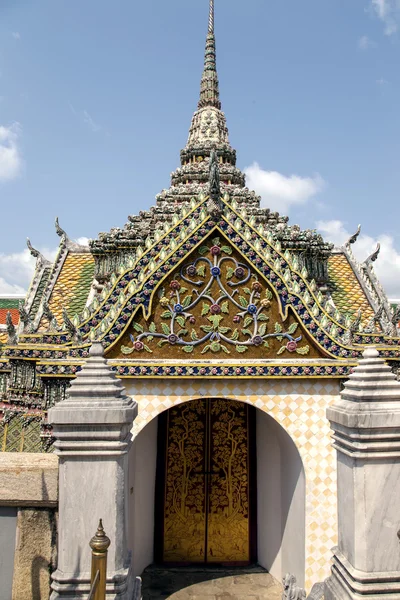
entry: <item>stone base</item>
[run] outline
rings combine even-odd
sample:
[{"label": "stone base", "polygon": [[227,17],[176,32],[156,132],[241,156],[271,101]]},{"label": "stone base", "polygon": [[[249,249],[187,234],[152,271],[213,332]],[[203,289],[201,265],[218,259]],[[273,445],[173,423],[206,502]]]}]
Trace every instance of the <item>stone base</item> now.
[{"label": "stone base", "polygon": [[352,567],[343,555],[337,551],[333,558],[332,573],[330,577],[325,581],[324,600],[360,600],[366,597],[370,600],[383,600],[387,599],[396,600],[400,600],[400,572],[373,572],[375,573],[361,571]]},{"label": "stone base", "polygon": [[[89,576],[76,578],[72,576],[67,576],[57,569],[52,575],[52,583],[51,587],[53,591],[49,600],[87,600],[90,590],[90,580]],[[114,574],[112,577],[107,577],[106,588],[106,600],[131,600],[134,587],[135,581],[130,570],[124,570]]]}]

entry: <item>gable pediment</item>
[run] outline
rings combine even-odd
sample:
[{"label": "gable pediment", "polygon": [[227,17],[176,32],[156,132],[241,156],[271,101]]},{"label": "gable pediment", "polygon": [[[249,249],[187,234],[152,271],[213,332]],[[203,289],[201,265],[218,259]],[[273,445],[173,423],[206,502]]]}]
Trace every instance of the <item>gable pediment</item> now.
[{"label": "gable pediment", "polygon": [[195,359],[218,357],[257,359],[266,358],[304,356],[315,358],[324,356],[311,337],[303,327],[294,311],[285,309],[275,289],[226,236],[217,226],[194,250],[183,258],[154,291],[150,303],[148,314],[139,313],[132,321],[128,329],[108,354],[108,358]]}]

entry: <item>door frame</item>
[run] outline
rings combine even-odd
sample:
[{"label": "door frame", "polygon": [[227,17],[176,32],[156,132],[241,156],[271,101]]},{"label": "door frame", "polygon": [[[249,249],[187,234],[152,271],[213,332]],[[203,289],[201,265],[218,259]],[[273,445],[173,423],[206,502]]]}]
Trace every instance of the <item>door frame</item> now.
[{"label": "door frame", "polygon": [[[200,565],[209,568],[221,566],[233,567],[238,566],[245,566],[257,563],[257,455],[256,432],[256,407],[233,398],[222,398],[222,399],[245,404],[248,410],[248,460],[249,470],[248,474],[249,482],[249,550],[250,560],[245,563],[206,563],[206,555],[203,563],[186,562],[163,562],[164,516],[164,505],[166,474],[166,450],[168,419],[168,411],[181,405],[172,407],[158,415],[157,451],[155,493],[154,536],[154,560],[156,564],[167,565],[171,567]],[[206,400],[206,398],[199,398],[199,400]],[[210,398],[211,403],[215,398]]]}]

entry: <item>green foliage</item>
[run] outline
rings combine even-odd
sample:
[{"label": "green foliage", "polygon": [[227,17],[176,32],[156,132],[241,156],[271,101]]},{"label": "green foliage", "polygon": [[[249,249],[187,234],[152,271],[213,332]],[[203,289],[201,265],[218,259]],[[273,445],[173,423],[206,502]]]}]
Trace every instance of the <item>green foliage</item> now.
[{"label": "green foliage", "polygon": [[206,333],[209,333],[213,331],[213,326],[209,325],[201,325],[200,328],[201,329]]},{"label": "green foliage", "polygon": [[192,329],[191,334],[191,339],[194,341],[199,340],[198,335],[195,329]]},{"label": "green foliage", "polygon": [[208,253],[209,249],[207,246],[202,246],[201,248],[200,246],[199,253],[200,255],[204,255]]},{"label": "green foliage", "polygon": [[149,353],[152,353],[152,351],[148,346],[144,344],[144,350]]},{"label": "green foliage", "polygon": [[274,327],[275,333],[281,333],[282,331],[282,325],[280,325],[280,324],[276,322]]},{"label": "green foliage", "polygon": [[283,346],[278,350],[277,355],[283,354],[282,353],[286,350],[286,346]]},{"label": "green foliage", "polygon": [[258,334],[261,336],[265,335],[267,326],[265,323],[261,325],[258,330]]},{"label": "green foliage", "polygon": [[238,329],[235,329],[232,334],[231,339],[234,341],[238,340],[239,336],[239,332]]},{"label": "green foliage", "polygon": [[134,352],[134,348],[132,346],[132,348],[122,345],[121,347],[121,351],[124,355],[128,355],[133,353]]},{"label": "green foliage", "polygon": [[226,277],[227,279],[231,279],[234,274],[234,269],[230,267],[228,267],[226,271]]},{"label": "green foliage", "polygon": [[182,303],[182,306],[185,308],[187,308],[190,304],[192,300],[192,295],[187,295],[184,299]]},{"label": "green foliage", "polygon": [[247,316],[244,320],[244,327],[248,327],[250,324],[254,322],[254,318],[250,316]]},{"label": "green foliage", "polygon": [[295,333],[298,327],[298,324],[296,323],[292,323],[289,328],[288,331],[289,334],[291,335]]},{"label": "green foliage", "polygon": [[260,321],[267,321],[269,320],[269,316],[266,315],[262,313],[260,313],[257,318],[259,322]]},{"label": "green foliage", "polygon": [[172,315],[171,311],[167,310],[168,311],[164,311],[161,315],[161,318],[171,318],[172,316]]},{"label": "green foliage", "polygon": [[205,275],[205,266],[204,264],[197,266],[196,272],[199,276],[204,277]]},{"label": "green foliage", "polygon": [[247,351],[248,349],[248,347],[247,346],[237,345],[236,344],[235,348],[238,353],[243,353]]},{"label": "green foliage", "polygon": [[190,345],[186,345],[184,346],[183,346],[182,350],[187,353],[189,353],[193,352],[194,348],[194,346]]},{"label": "green foliage", "polygon": [[221,309],[222,313],[227,314],[229,314],[229,303],[228,301],[224,301],[223,303],[222,301]]},{"label": "green foliage", "polygon": [[156,331],[156,326],[154,322],[151,322],[149,326],[149,330],[151,333],[155,333]]},{"label": "green foliage", "polygon": [[135,330],[136,331],[142,333],[144,330],[142,326],[138,323],[133,323],[133,327]]},{"label": "green foliage", "polygon": [[247,294],[247,295],[251,295],[251,291],[248,287],[244,287],[246,288],[243,288],[243,292]]},{"label": "green foliage", "polygon": [[188,334],[188,330],[186,329],[181,329],[177,332],[177,336],[179,337],[184,336]]},{"label": "green foliage", "polygon": [[180,315],[176,317],[176,320],[178,324],[182,327],[186,326],[185,325],[185,318],[181,315]]},{"label": "green foliage", "polygon": [[220,243],[220,237],[216,237],[211,240],[213,245],[219,245]]},{"label": "green foliage", "polygon": [[249,329],[242,329],[241,331],[243,335],[249,335],[251,338],[253,334]]},{"label": "green foliage", "polygon": [[163,333],[166,335],[169,335],[170,333],[170,328],[167,324],[163,323],[161,325]]},{"label": "green foliage", "polygon": [[201,311],[201,316],[204,316],[208,314],[210,310],[210,305],[204,302],[203,301],[202,313]]},{"label": "green foliage", "polygon": [[248,306],[248,302],[247,302],[246,298],[242,297],[244,296],[239,296],[239,302],[242,307],[246,307]]},{"label": "green foliage", "polygon": [[218,328],[221,321],[224,317],[221,315],[210,315],[210,316],[206,318],[213,324],[215,330],[216,329]]},{"label": "green foliage", "polygon": [[220,326],[219,328],[218,326],[218,332],[224,334],[229,333],[227,332],[231,331],[231,328],[227,327]]},{"label": "green foliage", "polygon": [[303,355],[308,354],[310,349],[308,345],[305,346],[300,348],[298,348],[296,349],[296,353]]},{"label": "green foliage", "polygon": [[221,247],[221,251],[229,255],[233,254],[232,253],[232,248],[228,246],[225,246],[225,245]]}]

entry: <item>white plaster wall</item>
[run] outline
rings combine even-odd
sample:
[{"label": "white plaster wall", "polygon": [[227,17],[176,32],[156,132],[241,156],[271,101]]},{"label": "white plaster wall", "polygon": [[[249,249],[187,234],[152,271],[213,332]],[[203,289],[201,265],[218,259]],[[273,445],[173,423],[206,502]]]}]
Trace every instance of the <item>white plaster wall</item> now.
[{"label": "white plaster wall", "polygon": [[290,437],[278,423],[265,413],[257,410],[257,441],[258,547],[258,562],[280,581],[287,572],[296,575],[298,584],[304,587],[305,561],[305,478],[301,459],[298,451]]},{"label": "white plaster wall", "polygon": [[[326,379],[267,380],[250,378],[246,379],[224,378],[218,379],[192,379],[176,378],[155,380],[149,379],[138,382],[127,378],[123,380],[128,392],[138,403],[138,416],[133,425],[133,435],[138,435],[143,428],[163,411],[184,402],[203,397],[216,398],[228,398],[249,403],[272,417],[287,433],[293,441],[301,457],[304,466],[306,491],[305,512],[306,517],[305,530],[306,549],[305,554],[305,586],[309,592],[314,583],[322,581],[329,576],[332,547],[337,545],[337,510],[336,457],[331,442],[330,426],[326,416],[326,410],[339,395],[339,381]],[[291,524],[296,522],[290,510],[288,524],[284,530],[289,533]]]},{"label": "white plaster wall", "polygon": [[128,546],[132,553],[132,563],[135,576],[140,575],[147,566],[153,562],[154,534],[154,509],[157,448],[157,440],[158,418],[151,421],[135,438],[129,454],[129,511]]}]

